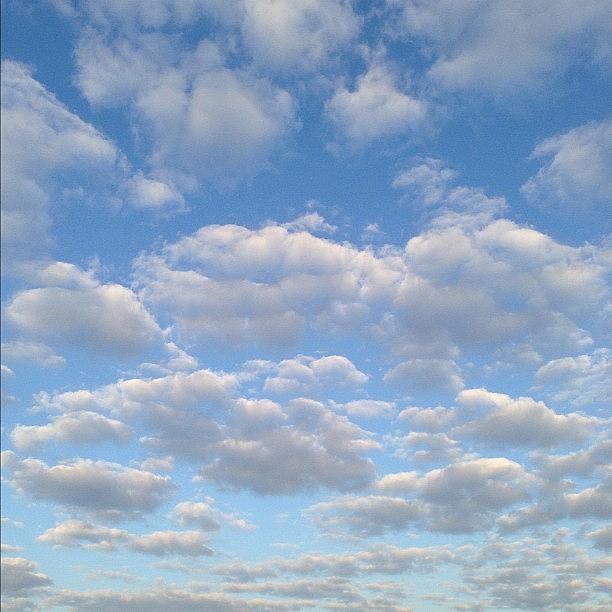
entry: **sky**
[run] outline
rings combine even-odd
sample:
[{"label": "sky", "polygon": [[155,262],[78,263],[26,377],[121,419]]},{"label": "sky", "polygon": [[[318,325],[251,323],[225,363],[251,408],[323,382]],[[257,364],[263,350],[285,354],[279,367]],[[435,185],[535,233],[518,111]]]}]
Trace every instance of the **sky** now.
[{"label": "sky", "polygon": [[84,611],[255,611],[610,610],[612,532],[610,292],[612,205],[612,4],[606,0],[91,0],[2,0],[2,605],[5,610]]}]

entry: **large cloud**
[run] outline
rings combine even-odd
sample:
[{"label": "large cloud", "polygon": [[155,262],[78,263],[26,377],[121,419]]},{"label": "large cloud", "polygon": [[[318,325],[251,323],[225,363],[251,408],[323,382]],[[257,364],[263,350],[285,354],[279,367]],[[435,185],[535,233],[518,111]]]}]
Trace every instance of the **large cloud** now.
[{"label": "large cloud", "polygon": [[573,2],[544,0],[520,0],[510,3],[499,0],[487,2],[472,2],[468,0],[436,0],[429,2],[389,0],[388,5],[392,10],[390,26],[398,36],[406,36],[422,45],[434,59],[427,76],[445,88],[470,90],[478,89],[497,94],[509,94],[514,89],[536,88],[562,73],[579,58],[586,63],[608,64],[612,59],[606,42],[612,33],[610,25],[612,21],[608,3],[590,0],[577,5]]},{"label": "large cloud", "polygon": [[410,95],[405,84],[402,84],[391,68],[381,59],[377,59],[368,67],[367,71],[358,78],[354,88],[340,87],[325,105],[325,112],[335,128],[338,141],[355,148],[360,148],[378,140],[405,135],[421,127],[425,119],[427,108],[426,103]]},{"label": "large cloud", "polygon": [[[432,227],[408,241],[405,251],[389,250],[379,253],[277,226],[254,230],[236,226],[208,226],[165,247],[161,253],[141,257],[136,263],[136,278],[144,301],[170,314],[184,338],[219,337],[235,341],[273,344],[295,342],[306,329],[361,333],[390,344],[397,354],[411,358],[447,358],[478,345],[480,351],[492,351],[507,343],[528,342],[555,354],[590,346],[593,340],[582,326],[599,319],[606,296],[604,251],[592,246],[572,247],[560,244],[546,235],[506,220],[494,220],[480,208],[457,211],[447,199],[442,216],[435,219]],[[454,194],[452,198],[487,199],[483,194]]]},{"label": "large cloud", "polygon": [[85,29],[76,51],[78,69],[77,84],[87,99],[96,106],[113,106],[127,103],[132,107],[134,120],[146,135],[150,153],[149,158],[155,177],[168,178],[186,189],[193,189],[198,182],[211,183],[219,187],[233,186],[238,181],[250,178],[267,165],[270,157],[296,125],[294,100],[288,92],[272,84],[268,79],[255,76],[247,70],[226,67],[218,46],[204,39],[192,52],[183,47],[179,37],[170,33],[154,32],[106,37],[90,29]]},{"label": "large cloud", "polygon": [[546,139],[539,143],[531,154],[531,158],[541,160],[542,166],[536,175],[528,180],[520,190],[531,201],[560,204],[571,209],[581,207],[589,209],[601,203],[603,214],[612,198],[612,181],[609,170],[612,165],[612,118],[598,123],[590,123]]},{"label": "large cloud", "polygon": [[61,176],[66,182],[62,187],[81,185],[85,176],[90,186],[115,172],[120,157],[116,147],[93,127],[73,114],[33,77],[30,70],[23,65],[6,59],[2,64],[2,150],[2,223],[3,265],[9,267],[21,260],[35,258],[46,253],[51,244],[50,231],[51,224],[50,207],[59,190],[55,180]]},{"label": "large cloud", "polygon": [[84,510],[90,514],[122,519],[134,518],[157,509],[174,488],[169,477],[164,477],[148,472],[108,462],[79,459],[50,466],[42,461],[33,458],[19,459],[10,451],[3,452],[10,475],[10,482],[17,491],[28,495],[36,500],[56,503],[67,508]]}]

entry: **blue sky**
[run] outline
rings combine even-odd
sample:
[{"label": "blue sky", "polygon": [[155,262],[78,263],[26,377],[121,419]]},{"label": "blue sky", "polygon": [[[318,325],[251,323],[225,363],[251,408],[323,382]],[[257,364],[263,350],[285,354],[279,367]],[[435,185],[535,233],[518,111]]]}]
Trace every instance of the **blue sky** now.
[{"label": "blue sky", "polygon": [[7,610],[605,610],[609,604],[610,490],[610,206],[612,199],[611,6],[603,0],[480,1],[202,0],[2,1],[2,448],[2,601]]}]

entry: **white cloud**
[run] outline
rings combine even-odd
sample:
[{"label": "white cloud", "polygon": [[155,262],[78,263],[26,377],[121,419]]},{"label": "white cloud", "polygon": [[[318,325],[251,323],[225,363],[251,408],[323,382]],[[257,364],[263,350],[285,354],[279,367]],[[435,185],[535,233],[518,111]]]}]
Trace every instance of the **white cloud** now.
[{"label": "white cloud", "polygon": [[514,399],[504,394],[490,392],[484,389],[470,389],[459,392],[458,403],[465,407],[489,408],[487,412],[470,422],[457,428],[456,432],[462,435],[474,436],[490,444],[518,447],[545,448],[568,442],[576,442],[586,439],[597,422],[596,418],[573,413],[567,415],[557,414],[542,402],[538,402],[529,397],[521,397]]},{"label": "white cloud", "polygon": [[338,415],[318,402],[305,399],[296,399],[288,402],[282,409],[288,419],[276,425],[263,428],[250,426],[245,430],[241,419],[228,432],[229,436],[216,444],[213,450],[213,461],[200,470],[202,479],[211,480],[232,489],[248,488],[259,494],[285,494],[323,487],[345,491],[363,488],[374,478],[374,463],[364,455],[379,447],[370,434],[349,421],[346,417]]},{"label": "white cloud", "polygon": [[214,506],[214,500],[210,497],[204,502],[189,502],[191,501],[180,502],[174,507],[173,514],[180,525],[194,526],[203,531],[216,531],[222,528],[222,524],[227,524],[233,527],[244,530],[251,530],[256,527],[236,514],[228,514],[222,512]]},{"label": "white cloud", "polygon": [[591,406],[598,407],[608,405],[612,400],[612,360],[608,349],[600,349],[595,351],[590,355],[585,354],[575,357],[568,357],[552,360],[540,367],[535,375],[536,389],[547,392],[554,401],[561,403],[568,402],[576,406]]},{"label": "white cloud", "polygon": [[36,538],[39,541],[57,547],[76,547],[84,544],[86,547],[99,550],[112,551],[116,549],[118,543],[122,542],[128,539],[129,535],[127,531],[121,529],[98,526],[91,523],[75,519],[71,519],[58,524],[54,527],[48,529]]},{"label": "white cloud", "polygon": [[150,554],[159,556],[174,555],[183,555],[193,557],[205,555],[213,555],[212,550],[206,545],[201,532],[197,531],[157,531],[152,533],[136,536],[132,536],[128,542],[127,547],[132,550],[146,554]]},{"label": "white cloud", "polygon": [[362,399],[360,400],[354,400],[338,406],[350,416],[362,417],[367,418],[372,418],[390,416],[395,412],[395,403],[386,401],[366,399]]},{"label": "white cloud", "polygon": [[255,63],[262,70],[276,72],[287,75],[294,75],[299,72],[309,73],[324,68],[333,56],[344,50],[359,32],[360,20],[352,9],[351,3],[340,0],[245,0],[244,5],[244,15],[241,27],[244,43]]},{"label": "white cloud", "polygon": [[73,114],[51,93],[32,77],[29,67],[6,59],[2,64],[2,150],[2,221],[3,267],[10,268],[21,261],[36,258],[46,253],[52,242],[50,236],[51,221],[50,210],[59,194],[58,177],[64,178],[63,187],[88,185],[88,189],[98,181],[104,183],[109,177],[116,175],[120,157],[115,145],[93,127]]},{"label": "white cloud", "polygon": [[435,0],[425,3],[414,0],[403,2],[389,0],[388,5],[392,10],[388,26],[396,35],[405,36],[418,43],[428,56],[433,56],[434,61],[428,72],[429,79],[445,88],[470,91],[474,89],[499,94],[511,94],[515,91],[543,87],[573,64],[582,62],[606,65],[611,59],[607,42],[612,34],[610,9],[608,5],[597,0],[588,0],[578,5],[572,2],[543,0],[520,0],[510,3],[498,0],[477,4],[468,0]]},{"label": "white cloud", "polygon": [[158,508],[173,488],[170,478],[108,462],[77,459],[51,466],[39,460],[31,458],[19,459],[4,451],[11,477],[9,481],[16,490],[29,496],[38,501],[48,501],[69,508],[78,508],[95,515],[121,519],[138,517],[143,513],[151,512]]},{"label": "white cloud", "polygon": [[104,284],[99,282],[92,273],[83,271],[70,263],[54,262],[39,270],[37,274],[42,286],[17,292],[5,308],[5,320],[27,336],[37,339],[90,350],[129,356],[145,351],[162,342],[162,332],[154,319],[131,290],[121,285],[110,283]]},{"label": "white cloud", "polygon": [[53,417],[50,424],[39,426],[17,425],[11,433],[11,439],[16,448],[20,450],[31,450],[51,442],[59,444],[86,444],[103,443],[109,441],[124,443],[130,440],[133,434],[130,428],[120,421],[103,416],[93,412],[79,411]]},{"label": "white cloud", "polygon": [[3,358],[10,362],[14,361],[19,362],[33,363],[45,367],[59,367],[65,365],[65,360],[62,356],[58,355],[49,347],[41,343],[28,341],[16,340],[2,343],[1,348]]},{"label": "white cloud", "polygon": [[3,595],[12,596],[26,594],[30,593],[34,590],[52,585],[52,580],[44,574],[37,571],[37,564],[29,560],[19,557],[3,557],[1,561],[1,578]]},{"label": "white cloud", "polygon": [[334,355],[317,359],[307,356],[299,356],[295,359],[283,360],[276,367],[275,375],[267,378],[264,385],[264,391],[276,393],[311,393],[321,388],[332,390],[340,388],[350,389],[362,387],[368,380],[368,376],[356,368],[354,364],[344,356]]},{"label": "white cloud", "polygon": [[414,393],[451,392],[458,392],[464,385],[460,370],[456,363],[450,360],[432,359],[413,359],[399,364],[387,372],[384,376],[384,382],[401,386]]},{"label": "white cloud", "polygon": [[[135,122],[148,136],[149,162],[155,172],[156,180],[176,185],[183,189],[193,189],[197,182],[212,184],[221,188],[231,187],[240,181],[249,179],[267,166],[271,156],[297,125],[294,100],[288,92],[274,85],[267,79],[253,76],[248,70],[225,68],[219,48],[212,42],[204,40],[192,52],[183,47],[176,36],[160,32],[138,34],[106,40],[90,30],[85,30],[76,52],[78,68],[77,84],[87,99],[95,105],[113,106],[126,103],[131,105]],[[155,186],[155,198],[159,199],[160,187]],[[148,183],[144,186],[150,193],[152,185]]]},{"label": "white cloud", "polygon": [[531,158],[542,161],[542,166],[536,175],[528,180],[521,188],[523,195],[533,202],[549,203],[555,206],[560,205],[575,210],[579,208],[589,209],[601,203],[604,215],[612,196],[612,179],[609,171],[612,166],[612,118],[598,123],[590,123],[544,140],[538,144],[531,154]]},{"label": "white cloud", "polygon": [[367,71],[358,78],[354,89],[340,87],[326,104],[325,111],[335,128],[339,143],[346,143],[351,147],[360,148],[382,139],[407,135],[422,126],[427,112],[426,103],[411,96],[390,67],[381,60],[377,60],[368,67]]},{"label": "white cloud", "polygon": [[185,202],[181,193],[176,190],[172,185],[152,178],[147,178],[140,171],[125,183],[125,188],[127,192],[126,197],[129,203],[138,208],[147,209],[155,211],[167,211],[172,209],[179,210],[185,210]]},{"label": "white cloud", "polygon": [[404,529],[421,517],[424,509],[421,504],[398,497],[380,496],[372,496],[340,498],[329,502],[321,502],[309,508],[308,512],[314,519],[316,524],[325,531],[336,531],[338,526],[360,536],[370,536],[382,534],[390,530],[394,531]]}]

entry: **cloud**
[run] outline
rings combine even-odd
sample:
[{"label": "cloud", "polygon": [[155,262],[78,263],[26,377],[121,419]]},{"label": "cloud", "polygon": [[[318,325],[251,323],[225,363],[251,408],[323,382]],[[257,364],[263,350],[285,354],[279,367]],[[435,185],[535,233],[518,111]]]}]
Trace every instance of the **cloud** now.
[{"label": "cloud", "polygon": [[526,198],[536,203],[549,203],[555,206],[561,206],[576,210],[580,208],[587,210],[601,204],[605,215],[606,206],[612,198],[612,180],[609,175],[609,169],[612,163],[612,118],[607,120],[587,124],[541,141],[532,152],[531,159],[541,160],[542,166],[539,171],[522,186],[521,191]]},{"label": "cloud", "polygon": [[56,354],[51,348],[44,344],[36,342],[16,340],[2,343],[1,348],[3,358],[10,362],[14,361],[19,362],[33,363],[45,367],[60,367],[65,365],[65,359],[61,356]]},{"label": "cloud", "polygon": [[416,393],[439,392],[456,392],[463,388],[464,384],[459,367],[453,361],[437,359],[415,359],[400,363],[385,374],[383,379],[387,383],[397,385]]},{"label": "cloud", "polygon": [[34,259],[46,254],[52,243],[50,235],[51,223],[51,209],[61,197],[59,177],[64,188],[85,186],[93,191],[95,183],[108,187],[108,177],[117,175],[120,155],[114,144],[93,127],[70,112],[60,101],[33,77],[30,68],[10,60],[3,60],[2,65],[2,147],[6,154],[2,156],[2,221],[3,267],[8,270],[25,260]]},{"label": "cloud", "polygon": [[5,308],[5,320],[25,335],[35,339],[53,342],[63,345],[84,348],[97,352],[129,356],[141,353],[162,342],[162,333],[155,320],[131,290],[119,284],[99,282],[91,272],[86,272],[71,264],[60,262],[54,262],[37,271],[38,281],[42,286],[17,292]]},{"label": "cloud", "polygon": [[278,425],[252,431],[243,431],[238,422],[237,431],[214,446],[214,460],[201,470],[201,477],[205,480],[212,480],[233,489],[247,488],[259,494],[287,494],[324,487],[345,491],[364,487],[374,476],[374,464],[365,454],[379,446],[370,435],[343,416],[339,416],[318,402],[305,399],[296,399],[288,402],[283,409],[289,420]]},{"label": "cloud", "polygon": [[599,349],[590,354],[586,354],[575,357],[568,357],[552,360],[540,367],[536,373],[534,378],[537,390],[544,391],[555,401],[561,403],[570,403],[575,406],[607,406],[612,400],[612,360],[608,349]]},{"label": "cloud", "polygon": [[596,418],[573,413],[566,415],[557,414],[542,402],[538,402],[529,397],[521,397],[514,399],[504,394],[492,393],[484,389],[469,389],[461,392],[458,397],[458,402],[463,406],[489,408],[482,416],[455,429],[461,435],[474,436],[490,444],[517,447],[546,448],[566,442],[576,442],[586,439],[597,422]]},{"label": "cloud", "polygon": [[114,552],[119,545],[123,545],[126,549],[145,554],[158,556],[177,555],[192,557],[212,554],[212,550],[205,544],[202,533],[195,531],[159,531],[143,534],[133,534],[121,529],[99,526],[79,520],[72,519],[58,524],[37,537],[38,541],[58,547],[79,547],[83,545],[87,548],[101,551]]},{"label": "cloud", "polygon": [[594,541],[594,546],[603,550],[608,550],[612,549],[612,526],[600,529],[587,533],[587,537]]},{"label": "cloud", "polygon": [[351,148],[360,148],[379,140],[408,134],[422,126],[427,112],[426,103],[411,96],[390,67],[383,60],[376,60],[370,65],[365,73],[359,76],[353,90],[341,86],[326,103],[325,112],[335,129],[339,143],[347,143]]},{"label": "cloud", "polygon": [[[341,335],[357,333],[382,344],[404,359],[452,359],[476,346],[484,353],[523,343],[557,356],[588,348],[594,343],[584,325],[595,328],[602,315],[609,290],[605,281],[605,249],[591,246],[572,247],[556,242],[547,235],[504,219],[483,221],[479,213],[456,213],[466,224],[451,222],[447,211],[424,231],[407,242],[405,251],[390,249],[378,252],[272,225],[255,231],[239,226],[206,226],[155,253],[142,256],[135,263],[136,281],[142,299],[152,307],[168,313],[183,341],[220,340],[237,343],[287,346],[298,341],[306,331]],[[457,198],[488,199],[482,194],[461,194]]]},{"label": "cloud", "polygon": [[3,595],[12,596],[20,596],[27,595],[39,589],[47,587],[52,584],[52,580],[44,574],[37,571],[37,565],[36,563],[21,557],[3,557],[1,561],[1,578]]},{"label": "cloud", "polygon": [[111,551],[116,550],[117,544],[126,541],[129,537],[128,532],[122,529],[97,526],[91,523],[75,519],[71,519],[58,524],[54,527],[48,529],[36,538],[38,541],[58,547],[76,547],[85,543],[86,547],[98,550]]},{"label": "cloud", "polygon": [[416,502],[397,497],[379,496],[368,496],[364,497],[352,497],[342,498],[328,502],[321,502],[310,507],[308,512],[313,518],[318,527],[327,532],[336,532],[338,525],[343,529],[347,529],[353,534],[364,537],[380,535],[388,531],[395,531],[404,529],[421,517],[423,512],[423,507]]},{"label": "cloud", "polygon": [[410,525],[423,525],[432,532],[463,533],[489,529],[499,511],[530,497],[532,488],[537,480],[525,471],[521,465],[505,458],[462,459],[443,468],[434,469],[418,477],[410,473],[390,475],[376,482],[376,488],[386,491],[413,493],[413,498],[393,497],[374,495],[359,497],[343,497],[330,501],[316,504],[308,510],[317,525],[325,531],[337,534],[346,531],[364,537],[405,529]]},{"label": "cloud", "polygon": [[414,430],[423,431],[437,431],[446,430],[449,425],[456,419],[456,411],[440,406],[433,408],[410,407],[402,410],[398,416],[398,419],[409,423]]},{"label": "cloud", "polygon": [[174,555],[183,555],[193,557],[204,555],[213,555],[212,551],[204,542],[201,532],[197,531],[184,531],[180,532],[172,531],[157,531],[152,533],[138,536],[132,536],[127,545],[128,548],[137,552],[159,556]]},{"label": "cloud", "polygon": [[176,190],[172,185],[161,181],[145,177],[140,171],[125,183],[126,198],[130,204],[137,208],[146,209],[154,211],[162,211],[166,213],[170,210],[184,211],[186,207],[184,199],[181,193]]},{"label": "cloud", "polygon": [[214,500],[208,497],[206,502],[193,502],[187,501],[178,503],[173,510],[173,514],[176,519],[181,525],[194,526],[203,531],[216,531],[221,529],[223,523],[242,530],[251,530],[256,527],[236,514],[226,514],[214,507]]},{"label": "cloud", "polygon": [[448,193],[448,184],[457,176],[457,172],[444,166],[441,160],[433,158],[427,158],[420,164],[416,165],[401,172],[393,179],[392,186],[395,188],[408,190],[413,193],[427,206],[439,204]]},{"label": "cloud", "polygon": [[241,26],[241,31],[244,43],[256,66],[263,71],[291,75],[298,73],[311,73],[325,68],[330,60],[349,45],[359,32],[360,20],[353,11],[350,3],[339,0],[281,0],[276,2],[269,0],[245,0],[244,5],[244,14]]},{"label": "cloud", "polygon": [[11,474],[10,484],[18,491],[25,494],[38,501],[52,502],[71,509],[81,509],[91,514],[120,519],[130,519],[155,510],[161,505],[173,488],[170,478],[113,463],[83,459],[77,459],[52,466],[34,458],[20,459],[12,455],[7,455],[9,470]]},{"label": "cloud", "polygon": [[[91,29],[85,29],[76,50],[78,71],[77,84],[85,97],[94,105],[110,107],[129,103],[135,125],[147,134],[146,144],[149,151],[149,163],[156,177],[187,190],[193,190],[198,183],[227,188],[249,179],[268,166],[269,159],[297,126],[294,101],[291,95],[265,78],[257,77],[248,70],[226,67],[220,49],[215,43],[203,39],[192,51],[176,35],[157,31],[106,38]],[[159,199],[160,188],[146,182],[147,192],[155,191],[155,199]],[[137,187],[145,187],[141,180]]]},{"label": "cloud", "polygon": [[366,418],[373,418],[391,416],[395,411],[395,403],[386,401],[365,399],[355,400],[336,406],[347,413],[350,416]]},{"label": "cloud", "polygon": [[365,384],[368,380],[368,376],[357,369],[353,363],[345,357],[337,355],[333,355],[316,359],[306,356],[299,356],[295,359],[283,360],[277,364],[275,375],[267,378],[264,385],[264,391],[283,394],[288,393],[311,393],[320,388],[333,390],[341,388],[357,388]]},{"label": "cloud", "polygon": [[133,434],[129,427],[120,421],[103,416],[93,412],[81,411],[53,417],[52,423],[41,426],[17,425],[11,433],[11,439],[16,448],[20,450],[30,450],[51,442],[59,444],[84,444],[103,443],[108,441],[124,443],[130,440]]},{"label": "cloud", "polygon": [[478,90],[501,96],[511,94],[517,90],[542,88],[579,61],[583,70],[590,64],[606,66],[611,59],[607,41],[611,35],[609,7],[595,0],[586,2],[579,7],[572,3],[522,0],[509,4],[499,0],[480,5],[467,1],[441,0],[425,3],[414,0],[399,2],[393,0],[387,4],[392,9],[387,26],[396,35],[416,43],[433,61],[427,73],[430,80],[444,88],[469,91]]}]

